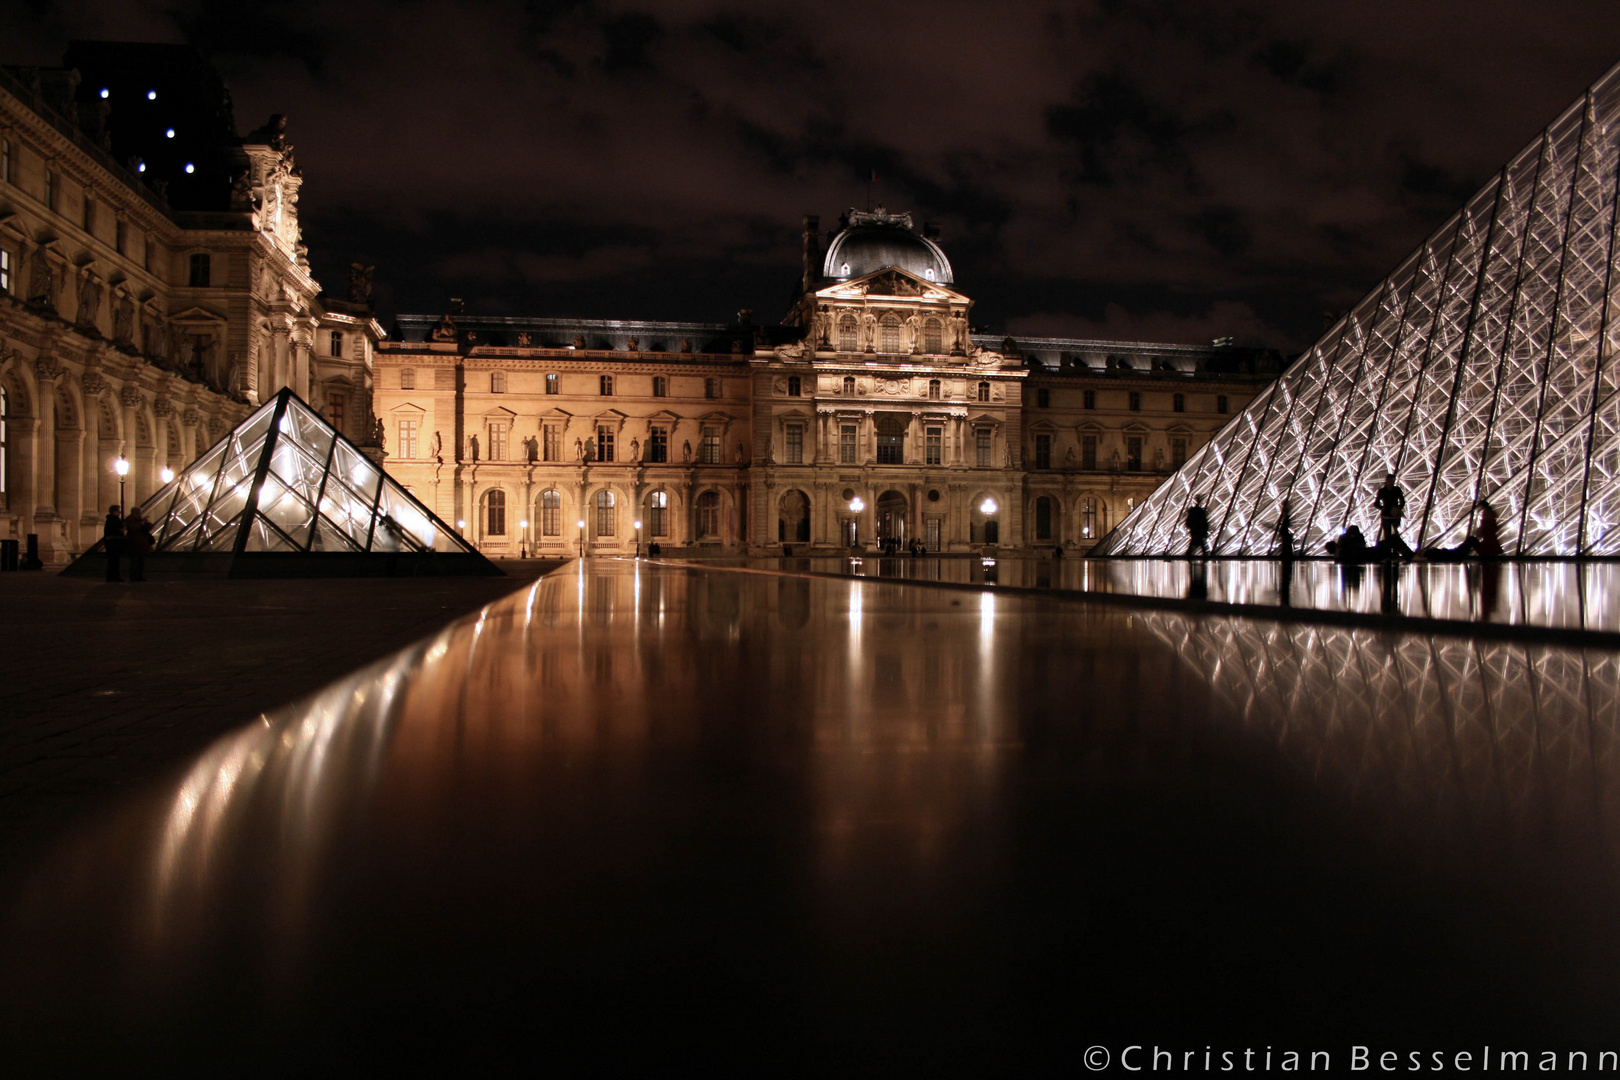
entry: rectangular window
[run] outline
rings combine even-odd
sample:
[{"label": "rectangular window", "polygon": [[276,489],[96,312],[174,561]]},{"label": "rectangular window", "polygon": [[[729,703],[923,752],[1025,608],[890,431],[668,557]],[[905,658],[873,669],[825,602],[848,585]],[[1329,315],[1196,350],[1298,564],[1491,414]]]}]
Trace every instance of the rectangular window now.
[{"label": "rectangular window", "polygon": [[0,249],[0,292],[12,292],[11,271],[11,253],[4,249]]},{"label": "rectangular window", "polygon": [[785,427],[786,447],[786,463],[791,464],[801,464],[803,460],[803,426],[798,424],[790,424]]},{"label": "rectangular window", "polygon": [[488,426],[488,460],[498,461],[507,459],[508,429],[508,421],[491,421]]},{"label": "rectangular window", "polygon": [[1177,393],[1173,395],[1173,411],[1179,413],[1185,411],[1185,396],[1181,393]]},{"label": "rectangular window", "polygon": [[614,392],[614,380],[612,375],[602,375],[599,379],[599,391],[601,396],[611,396]]},{"label": "rectangular window", "polygon": [[709,399],[718,399],[721,395],[721,380],[713,377],[707,377],[705,380],[705,397]]},{"label": "rectangular window", "polygon": [[1141,411],[1142,407],[1142,397],[1140,392],[1132,390],[1129,394],[1129,409],[1132,411]]},{"label": "rectangular window", "polygon": [[547,373],[545,380],[545,393],[549,395],[555,395],[560,393],[560,379],[558,373]]},{"label": "rectangular window", "polygon": [[345,395],[337,393],[328,394],[327,405],[327,417],[332,426],[340,432],[344,430]]},{"label": "rectangular window", "polygon": [[490,375],[492,393],[505,393],[507,389],[507,374],[502,371],[494,371]]},{"label": "rectangular window", "polygon": [[204,253],[190,255],[189,268],[189,287],[205,288],[210,286],[211,270],[211,259],[209,255]]},{"label": "rectangular window", "polygon": [[938,426],[928,426],[925,433],[925,463],[929,465],[942,465],[942,454],[943,428]]},{"label": "rectangular window", "polygon": [[560,510],[561,498],[560,493],[554,490],[548,490],[541,495],[541,518],[542,536],[559,536],[561,531]]},{"label": "rectangular window", "polygon": [[330,356],[339,358],[343,356],[343,334],[339,331],[331,331],[329,338]]},{"label": "rectangular window", "polygon": [[648,443],[647,460],[652,463],[664,463],[669,460],[668,456],[669,434],[666,428],[655,426],[650,429]]},{"label": "rectangular window", "polygon": [[46,169],[44,180],[44,205],[53,212],[56,208],[57,190],[58,186],[57,175],[53,170]]},{"label": "rectangular window", "polygon": [[0,138],[0,181],[12,183],[12,144],[8,138]]},{"label": "rectangular window", "polygon": [[975,430],[976,450],[976,463],[978,467],[987,467],[991,466],[992,432],[987,428],[979,428]]},{"label": "rectangular window", "polygon": [[664,397],[668,396],[668,381],[666,377],[662,376],[654,376],[652,380],[652,396],[657,397]]},{"label": "rectangular window", "polygon": [[1172,466],[1178,469],[1185,464],[1187,457],[1187,440],[1183,438],[1173,438],[1171,442],[1172,454]]},{"label": "rectangular window", "polygon": [[938,518],[928,518],[925,522],[925,547],[930,551],[938,551],[941,547],[942,521]]},{"label": "rectangular window", "polygon": [[506,536],[506,507],[505,492],[498,490],[490,492],[487,498],[487,535],[494,536]]},{"label": "rectangular window", "polygon": [[667,535],[666,518],[667,494],[663,492],[655,492],[649,497],[648,518],[648,527],[649,535],[656,537],[662,537]]},{"label": "rectangular window", "polygon": [[1049,408],[1051,399],[1050,394],[1050,390],[1046,388],[1041,388],[1037,390],[1037,407],[1044,409]]},{"label": "rectangular window", "polygon": [[840,426],[839,442],[840,454],[839,461],[843,464],[854,464],[856,460],[856,450],[857,426],[850,424]]},{"label": "rectangular window", "polygon": [[615,432],[611,427],[603,425],[597,427],[597,460],[603,462],[614,462],[614,444]]},{"label": "rectangular window", "polygon": [[398,432],[397,451],[401,458],[412,459],[417,458],[418,420],[414,418],[403,418],[398,421]]},{"label": "rectangular window", "polygon": [[1220,414],[1226,414],[1228,411],[1228,400],[1226,395],[1217,395],[1217,412]]},{"label": "rectangular window", "polygon": [[1142,467],[1143,438],[1139,437],[1127,437],[1126,442],[1127,446],[1126,467],[1128,471],[1141,471]]},{"label": "rectangular window", "polygon": [[704,464],[719,464],[721,460],[720,431],[718,427],[706,426],[702,428],[701,451],[700,461]]},{"label": "rectangular window", "polygon": [[942,387],[941,380],[935,379],[929,380],[927,395],[929,400],[940,400]]},{"label": "rectangular window", "polygon": [[886,431],[880,426],[876,434],[877,444],[877,463],[882,464],[902,464],[904,460],[903,455],[903,434],[895,431]]},{"label": "rectangular window", "polygon": [[800,376],[790,376],[788,379],[788,396],[797,397],[801,396],[802,383]]},{"label": "rectangular window", "polygon": [[1083,469],[1094,471],[1097,467],[1097,459],[1098,437],[1094,434],[1087,434],[1082,436],[1082,445],[1081,464]]},{"label": "rectangular window", "polygon": [[1035,467],[1039,469],[1049,469],[1051,465],[1051,459],[1052,437],[1050,433],[1041,432],[1035,434]]},{"label": "rectangular window", "polygon": [[561,435],[559,427],[555,425],[544,425],[542,429],[543,455],[543,460],[549,462],[556,462],[561,460]]},{"label": "rectangular window", "polygon": [[1093,411],[1096,407],[1096,391],[1087,389],[1083,393],[1083,408]]},{"label": "rectangular window", "polygon": [[410,390],[415,389],[416,382],[414,369],[402,369],[400,372],[400,388],[403,390]]}]

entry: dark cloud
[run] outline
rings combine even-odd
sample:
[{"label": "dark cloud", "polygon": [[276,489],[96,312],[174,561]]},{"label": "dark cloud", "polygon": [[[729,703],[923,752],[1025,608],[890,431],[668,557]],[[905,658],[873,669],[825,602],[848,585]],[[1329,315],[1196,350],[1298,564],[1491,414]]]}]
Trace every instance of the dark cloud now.
[{"label": "dark cloud", "polygon": [[961,287],[977,299],[980,323],[1008,329],[1193,340],[1225,334],[1301,348],[1319,333],[1321,312],[1346,308],[1620,55],[1620,6],[1596,0],[1444,0],[1343,4],[1280,0],[1197,5],[1161,0],[989,6],[967,0],[820,5],[702,0],[465,3],[286,0],[223,5],[173,0],[86,0],[50,6],[30,0],[0,9],[6,60],[49,63],[70,36],[195,42],[227,76],[244,130],[284,111],[306,178],[301,206],[318,274],[337,283],[352,258],[377,262],[378,299],[388,311],[438,311],[453,294],[480,310],[605,316],[725,318],[742,306],[774,318],[796,277],[798,217],[816,211],[830,224],[842,208],[872,199],[941,222]]}]

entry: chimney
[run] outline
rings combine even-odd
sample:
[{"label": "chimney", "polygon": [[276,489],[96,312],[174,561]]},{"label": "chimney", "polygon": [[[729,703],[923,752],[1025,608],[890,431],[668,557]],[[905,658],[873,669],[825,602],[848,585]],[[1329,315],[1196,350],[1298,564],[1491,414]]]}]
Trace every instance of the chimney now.
[{"label": "chimney", "polygon": [[940,225],[936,222],[928,221],[923,224],[923,233],[924,237],[937,242],[940,238],[941,234]]},{"label": "chimney", "polygon": [[819,260],[819,215],[806,215],[804,219],[803,236],[803,264],[801,286],[801,293],[809,293],[813,282],[820,276],[817,264]]}]

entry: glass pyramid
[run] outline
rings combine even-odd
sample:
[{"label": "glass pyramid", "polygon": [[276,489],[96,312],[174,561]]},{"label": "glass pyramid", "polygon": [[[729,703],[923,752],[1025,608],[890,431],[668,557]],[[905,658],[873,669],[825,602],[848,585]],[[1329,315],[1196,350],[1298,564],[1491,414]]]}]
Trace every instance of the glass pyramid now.
[{"label": "glass pyramid", "polygon": [[291,391],[284,389],[254,412],[144,504],[143,513],[153,522],[157,553],[332,552],[363,553],[435,552],[476,554],[476,550],[384,472]]},{"label": "glass pyramid", "polygon": [[1466,205],[1102,541],[1094,555],[1164,555],[1186,551],[1185,511],[1194,496],[1207,508],[1215,554],[1257,556],[1273,553],[1285,505],[1296,542],[1306,554],[1321,554],[1327,541],[1354,523],[1370,541],[1379,536],[1374,494],[1391,471],[1407,495],[1402,537],[1412,548],[1459,545],[1477,524],[1482,499],[1497,513],[1505,553],[1527,556],[1616,555],[1620,550],[1620,277],[1616,272],[1620,73],[1618,64],[1494,176]]}]

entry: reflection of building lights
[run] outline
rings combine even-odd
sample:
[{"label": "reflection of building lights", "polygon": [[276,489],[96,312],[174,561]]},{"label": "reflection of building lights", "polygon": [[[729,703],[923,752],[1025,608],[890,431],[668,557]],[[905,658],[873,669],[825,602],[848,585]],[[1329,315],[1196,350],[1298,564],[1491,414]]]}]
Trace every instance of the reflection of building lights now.
[{"label": "reflection of building lights", "polygon": [[994,515],[998,511],[998,506],[993,498],[986,497],[979,507],[980,512],[986,516]]}]

